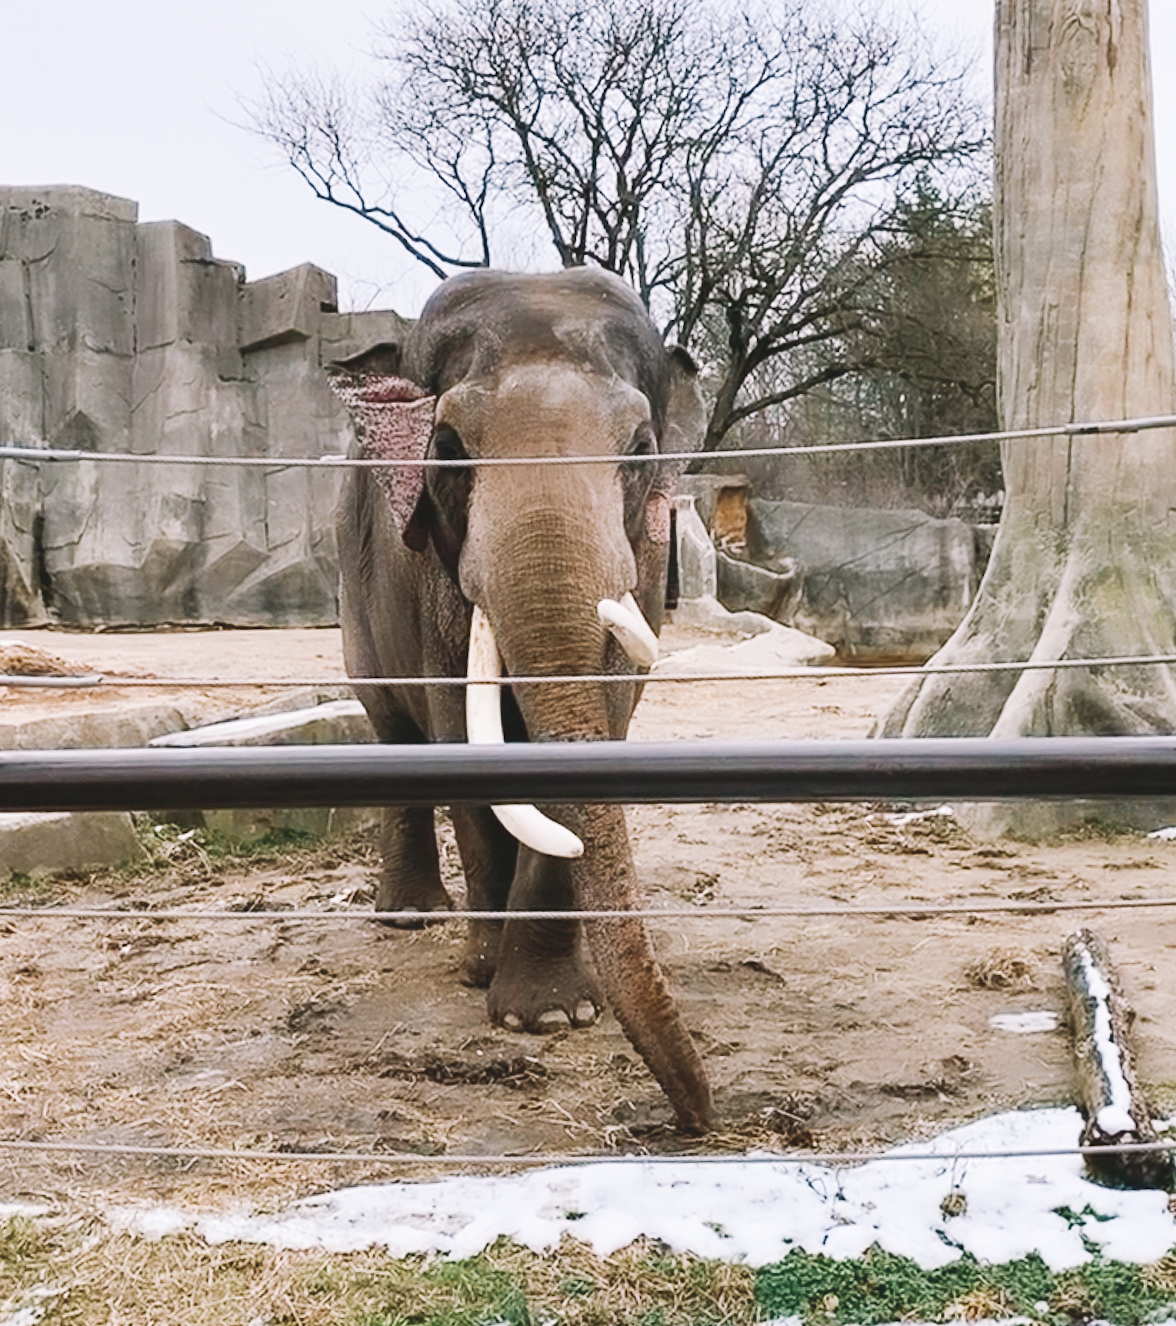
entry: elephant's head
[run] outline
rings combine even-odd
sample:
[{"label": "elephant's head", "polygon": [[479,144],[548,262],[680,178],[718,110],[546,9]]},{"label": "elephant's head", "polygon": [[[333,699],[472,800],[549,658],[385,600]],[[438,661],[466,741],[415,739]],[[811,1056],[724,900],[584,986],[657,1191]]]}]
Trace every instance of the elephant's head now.
[{"label": "elephant's head", "polygon": [[[473,609],[471,664],[479,675],[566,676],[637,673],[652,662],[663,607],[673,472],[631,458],[698,448],[705,422],[693,364],[683,351],[667,350],[637,297],[622,281],[598,270],[579,269],[540,277],[479,272],[447,280],[430,299],[407,347],[401,371],[419,400],[386,405],[379,424],[368,423],[367,454],[444,459],[600,457],[602,463],[384,471],[384,487],[405,544],[440,561]],[[709,1095],[697,1052],[681,1024],[640,921],[597,920],[585,926],[595,966],[618,1020],[669,1096],[683,1128],[701,1132],[709,1116]],[[580,857],[571,866],[577,907],[589,910],[630,908],[637,894],[622,809],[608,805],[561,808],[556,826],[531,808],[512,808],[503,821],[535,850]],[[623,738],[638,692],[635,684],[584,683],[515,686],[504,703],[508,726],[521,724],[531,741],[580,741]],[[470,740],[502,739],[497,688],[470,687],[467,728]]]}]

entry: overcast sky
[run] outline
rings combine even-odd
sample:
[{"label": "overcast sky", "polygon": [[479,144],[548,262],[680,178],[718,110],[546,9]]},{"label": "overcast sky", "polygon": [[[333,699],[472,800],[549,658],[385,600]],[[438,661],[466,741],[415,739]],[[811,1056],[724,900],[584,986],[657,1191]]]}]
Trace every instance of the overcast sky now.
[{"label": "overcast sky", "polygon": [[[368,224],[318,201],[266,145],[230,123],[241,116],[236,100],[258,92],[261,65],[280,70],[293,61],[359,69],[372,20],[392,8],[380,0],[202,0],[197,4],[161,0],[3,0],[3,61],[0,67],[0,184],[76,183],[136,200],[143,220],[175,218],[211,236],[215,255],[244,262],[251,280],[311,260],[339,276],[344,304],[416,310],[433,281]],[[921,0],[926,23],[971,46],[981,87],[990,87],[992,0]],[[1162,73],[1155,79],[1161,210],[1168,239],[1176,238],[1176,81]],[[1176,53],[1176,0],[1152,0],[1153,66],[1165,72]]]}]

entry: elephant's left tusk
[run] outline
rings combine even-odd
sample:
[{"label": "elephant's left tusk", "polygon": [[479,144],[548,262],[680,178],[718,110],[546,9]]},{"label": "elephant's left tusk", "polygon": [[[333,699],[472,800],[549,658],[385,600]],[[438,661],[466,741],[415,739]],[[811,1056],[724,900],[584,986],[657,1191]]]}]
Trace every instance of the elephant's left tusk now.
[{"label": "elephant's left tusk", "polygon": [[502,744],[505,740],[502,726],[500,688],[497,684],[489,685],[472,684],[475,679],[501,679],[501,661],[495,637],[487,616],[480,607],[474,606],[470,630],[467,671],[466,704],[467,738],[470,744]]},{"label": "elephant's left tusk", "polygon": [[[502,744],[504,740],[501,716],[501,693],[498,684],[473,684],[473,679],[500,679],[501,662],[493,630],[486,615],[479,606],[475,606],[471,623],[467,675],[471,682],[466,689],[466,715],[467,737],[470,744]],[[546,816],[533,805],[491,806],[492,811],[507,830],[523,844],[544,855],[575,859],[583,855],[583,843],[576,834]]]},{"label": "elephant's left tusk", "polygon": [[650,668],[655,664],[659,656],[659,647],[657,638],[630,592],[625,594],[620,602],[608,599],[601,600],[597,609],[600,620],[612,633],[633,662],[639,666]]}]

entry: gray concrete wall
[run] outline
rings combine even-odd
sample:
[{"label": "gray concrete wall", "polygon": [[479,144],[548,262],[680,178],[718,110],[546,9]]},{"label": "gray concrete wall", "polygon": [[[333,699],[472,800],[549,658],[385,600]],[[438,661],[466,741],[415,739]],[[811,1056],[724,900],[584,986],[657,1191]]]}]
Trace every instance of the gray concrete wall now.
[{"label": "gray concrete wall", "polygon": [[789,569],[803,581],[800,594],[791,611],[789,623],[834,645],[842,657],[924,660],[948,639],[969,607],[982,572],[974,528],[958,519],[938,520],[916,510],[888,510],[752,500],[749,504],[749,560],[773,570]]},{"label": "gray concrete wall", "polygon": [[208,238],[175,221],[138,224],[136,204],[80,187],[0,188],[0,445],[68,447],[84,451],[273,457],[277,464],[264,470],[142,465],[0,461],[0,625],[22,625],[54,620],[77,626],[218,622],[235,625],[321,625],[336,619],[336,561],[333,521],[339,476],[280,467],[280,458],[345,452],[352,437],[346,413],[328,388],[321,364],[400,337],[405,323],[392,312],[338,314],[334,277],[310,265],[250,283],[239,265],[213,257]]},{"label": "gray concrete wall", "polygon": [[[747,504],[747,539],[736,557],[718,552],[718,598],[730,610],[756,610],[831,643],[844,658],[922,661],[947,641],[970,605],[986,565],[995,527],[974,526],[957,519],[939,520],[919,511],[750,499]],[[714,516],[716,491],[731,481],[709,476],[687,476],[681,486],[695,497],[699,515],[708,526]]]}]

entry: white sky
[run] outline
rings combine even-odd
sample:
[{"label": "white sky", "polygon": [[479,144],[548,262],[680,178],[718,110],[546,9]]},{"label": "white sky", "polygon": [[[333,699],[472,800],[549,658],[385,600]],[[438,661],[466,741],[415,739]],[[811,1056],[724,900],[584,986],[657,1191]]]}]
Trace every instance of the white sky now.
[{"label": "white sky", "polygon": [[[244,262],[251,280],[310,260],[339,276],[344,303],[415,311],[433,280],[368,224],[318,201],[267,146],[228,121],[241,116],[235,98],[258,92],[261,64],[279,70],[294,60],[360,70],[370,22],[392,8],[381,0],[201,0],[200,5],[159,0],[0,0],[0,184],[74,183],[135,199],[143,220],[175,218],[211,236],[215,255]],[[1167,235],[1176,237],[1176,81],[1164,75],[1176,53],[1176,0],[1152,0],[1152,35],[1157,103],[1157,130],[1162,214]],[[992,0],[921,0],[926,22],[972,46],[982,87],[990,85]]]}]

